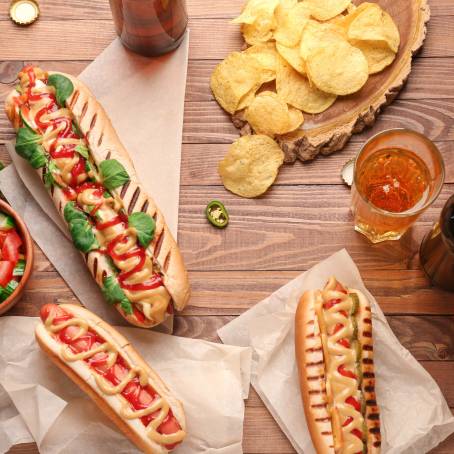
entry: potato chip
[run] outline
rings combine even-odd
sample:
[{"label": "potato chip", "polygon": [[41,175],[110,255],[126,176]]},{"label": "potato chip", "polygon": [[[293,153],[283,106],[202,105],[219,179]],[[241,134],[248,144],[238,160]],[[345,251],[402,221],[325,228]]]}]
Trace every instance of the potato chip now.
[{"label": "potato chip", "polygon": [[302,74],[306,74],[305,64],[303,59],[301,58],[300,53],[299,45],[292,47],[288,47],[278,43],[276,43],[276,48],[281,57],[285,59],[295,70]]},{"label": "potato chip", "polygon": [[258,18],[270,18],[274,16],[274,11],[279,4],[279,0],[249,0],[245,5],[240,16],[232,20],[232,23],[239,24],[254,24]]},{"label": "potato chip", "polygon": [[304,4],[305,2],[309,6],[311,11],[311,15],[315,18],[319,20],[324,21],[328,20],[336,16],[344,11],[348,8],[351,3],[351,0],[305,0]]},{"label": "potato chip", "polygon": [[248,48],[243,52],[251,57],[256,59],[258,65],[261,69],[260,74],[260,81],[264,83],[272,81],[276,78],[276,63],[278,54],[275,46],[274,42],[269,42],[267,43],[254,45]]},{"label": "potato chip", "polygon": [[215,68],[211,76],[210,86],[214,96],[218,103],[228,112],[232,114],[236,111],[241,99],[252,90],[257,90],[260,85],[260,68],[254,59],[249,56],[239,52],[233,52]]},{"label": "potato chip", "polygon": [[278,171],[284,160],[284,153],[275,141],[264,135],[248,135],[239,138],[230,147],[223,160],[219,163],[218,170],[219,174],[224,185],[228,190],[240,196],[249,198],[261,196],[273,183],[277,177]]},{"label": "potato chip", "polygon": [[254,45],[261,44],[265,43],[272,39],[274,25],[271,21],[269,22],[260,20],[255,24],[241,24],[241,31],[243,35],[244,40],[250,45]]},{"label": "potato chip", "polygon": [[304,28],[302,35],[300,47],[300,55],[305,61],[309,57],[310,53],[321,47],[329,47],[332,42],[336,42],[340,40],[345,40],[344,30],[334,24],[326,23],[320,23],[311,19]]},{"label": "potato chip", "polygon": [[351,44],[355,47],[359,48],[365,56],[368,63],[369,69],[369,74],[373,74],[377,73],[381,71],[386,67],[390,65],[395,59],[396,55],[386,44],[374,41],[352,41]]},{"label": "potato chip", "polygon": [[315,51],[311,52],[306,62],[307,71],[311,81],[322,91],[338,95],[347,95],[356,92],[361,89],[368,79],[368,63],[365,56],[362,52],[345,41],[332,42],[329,46],[319,48]]},{"label": "potato chip", "polygon": [[364,2],[357,7],[351,4],[347,9],[348,15],[340,15],[333,19],[334,23],[342,27],[347,31],[350,24],[361,12],[370,7],[374,7],[378,6],[377,4],[368,2]]},{"label": "potato chip", "polygon": [[381,42],[386,43],[393,52],[397,53],[400,43],[400,35],[397,27],[390,15],[384,11],[378,6],[378,5],[372,4],[375,6],[370,6],[359,13],[350,24],[348,28],[348,40],[363,40]]},{"label": "potato chip", "polygon": [[286,133],[291,132],[297,129],[302,125],[304,121],[304,117],[302,111],[294,107],[290,106],[289,107],[289,122],[288,127]]},{"label": "potato chip", "polygon": [[255,91],[254,89],[247,93],[241,98],[239,103],[237,107],[236,106],[236,111],[239,111],[244,109],[250,105],[254,99],[256,95],[256,89]]},{"label": "potato chip", "polygon": [[288,132],[289,124],[289,116],[287,104],[279,98],[275,92],[265,91],[258,94],[254,99],[245,112],[245,119],[257,134],[264,134],[273,137],[277,134],[283,134]]},{"label": "potato chip", "polygon": [[313,114],[322,112],[330,107],[336,99],[336,95],[326,93],[319,90],[314,86],[311,86],[307,78],[301,75],[297,72],[280,57],[277,71],[276,88],[279,97],[292,106],[305,112]]},{"label": "potato chip", "polygon": [[273,34],[274,39],[279,43],[289,47],[296,46],[300,41],[303,29],[310,17],[310,11],[304,2],[299,2],[290,7],[285,7],[282,3],[276,8],[275,15],[277,24]]}]

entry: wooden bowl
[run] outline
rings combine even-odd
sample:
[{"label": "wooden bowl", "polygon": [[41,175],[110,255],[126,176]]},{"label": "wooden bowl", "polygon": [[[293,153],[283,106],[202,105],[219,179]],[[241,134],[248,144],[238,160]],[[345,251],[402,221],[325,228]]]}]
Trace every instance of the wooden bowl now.
[{"label": "wooden bowl", "polygon": [[[405,83],[411,71],[412,56],[422,47],[426,34],[426,24],[430,17],[430,12],[428,0],[368,0],[378,4],[392,16],[400,32],[401,41],[398,53],[393,63],[381,72],[370,76],[367,82],[361,90],[349,96],[338,97],[335,103],[327,110],[319,114],[311,115],[304,113],[305,120],[301,128],[291,133],[275,138],[285,153],[285,162],[294,162],[297,158],[303,161],[312,159],[318,154],[328,154],[342,149],[350,138],[352,134],[361,132],[365,127],[373,125],[383,107],[391,103]],[[253,132],[240,111],[232,117],[235,127],[241,128],[241,135]],[[352,0],[357,6],[365,0]]]},{"label": "wooden bowl", "polygon": [[7,214],[13,218],[19,235],[23,241],[24,245],[24,253],[26,262],[25,269],[18,286],[10,296],[4,301],[0,303],[0,314],[4,313],[17,303],[20,298],[33,269],[34,252],[33,243],[30,234],[25,224],[16,212],[4,201],[0,200],[0,211]]}]

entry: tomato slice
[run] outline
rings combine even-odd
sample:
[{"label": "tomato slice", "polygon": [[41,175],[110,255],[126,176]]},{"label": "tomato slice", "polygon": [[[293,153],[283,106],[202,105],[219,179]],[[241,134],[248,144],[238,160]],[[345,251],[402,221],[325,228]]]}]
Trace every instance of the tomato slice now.
[{"label": "tomato slice", "polygon": [[341,292],[345,294],[347,294],[347,292],[343,286],[338,282],[336,282],[335,290]]},{"label": "tomato slice", "polygon": [[6,286],[11,279],[12,279],[12,275],[15,264],[13,262],[2,260],[4,261],[0,261],[0,284],[2,287]]},{"label": "tomato slice", "polygon": [[357,377],[354,373],[346,369],[344,365],[340,365],[338,368],[338,373],[342,375],[349,378],[356,379]]},{"label": "tomato slice", "polygon": [[[162,434],[172,434],[180,430],[181,428],[177,420],[173,414],[172,415],[170,410],[168,414],[166,420],[165,418],[163,422],[158,428],[158,432]],[[165,447],[169,450],[171,450],[179,444],[180,443],[176,443],[174,444],[165,445]]]},{"label": "tomato slice", "polygon": [[15,264],[19,258],[19,249],[22,244],[22,240],[14,229],[7,234],[2,247],[2,259],[13,262]]},{"label": "tomato slice", "polygon": [[360,430],[355,428],[355,429],[350,430],[352,431],[350,432],[357,437],[362,440],[363,436],[362,438],[362,432]]},{"label": "tomato slice", "polygon": [[57,305],[52,303],[47,303],[42,306],[40,310],[40,318],[44,323],[50,315],[51,311],[55,311],[54,316],[53,324],[57,325],[62,322],[70,319],[72,316],[65,311]]},{"label": "tomato slice", "polygon": [[359,413],[361,410],[361,406],[357,399],[356,399],[352,396],[351,396],[347,398],[345,402],[350,405],[353,406]]},{"label": "tomato slice", "polygon": [[333,307],[335,305],[340,303],[341,301],[341,299],[332,299],[323,304],[324,309],[328,310],[329,309]]}]

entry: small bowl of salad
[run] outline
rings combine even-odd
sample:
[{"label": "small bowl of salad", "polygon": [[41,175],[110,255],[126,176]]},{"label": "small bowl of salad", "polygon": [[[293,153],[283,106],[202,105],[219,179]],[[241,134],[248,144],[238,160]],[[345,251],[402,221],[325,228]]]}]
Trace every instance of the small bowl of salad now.
[{"label": "small bowl of salad", "polygon": [[0,315],[8,310],[18,301],[29,278],[33,267],[33,259],[34,255],[32,239],[24,223],[13,209],[5,202],[0,199]]}]

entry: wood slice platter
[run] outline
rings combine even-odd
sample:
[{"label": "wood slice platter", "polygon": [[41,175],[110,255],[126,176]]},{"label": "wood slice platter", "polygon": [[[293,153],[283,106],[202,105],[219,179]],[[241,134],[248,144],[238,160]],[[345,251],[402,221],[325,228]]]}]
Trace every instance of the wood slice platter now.
[{"label": "wood slice platter", "polygon": [[[319,114],[314,115],[304,114],[305,121],[301,128],[291,133],[275,138],[285,152],[285,162],[294,162],[297,158],[302,161],[311,160],[320,153],[326,155],[342,149],[353,134],[361,132],[365,127],[374,124],[382,108],[393,101],[405,83],[411,72],[411,64],[413,55],[422,47],[426,34],[426,24],[430,17],[430,11],[427,0],[377,0],[378,4],[391,15],[399,29],[401,40],[399,51],[393,63],[382,72],[370,76],[367,82],[361,90],[349,96],[339,97],[329,109]],[[248,123],[243,120],[241,112],[231,118],[235,126],[240,129],[241,135],[251,134],[252,130]],[[357,5],[364,2],[359,0],[353,2]]]}]

